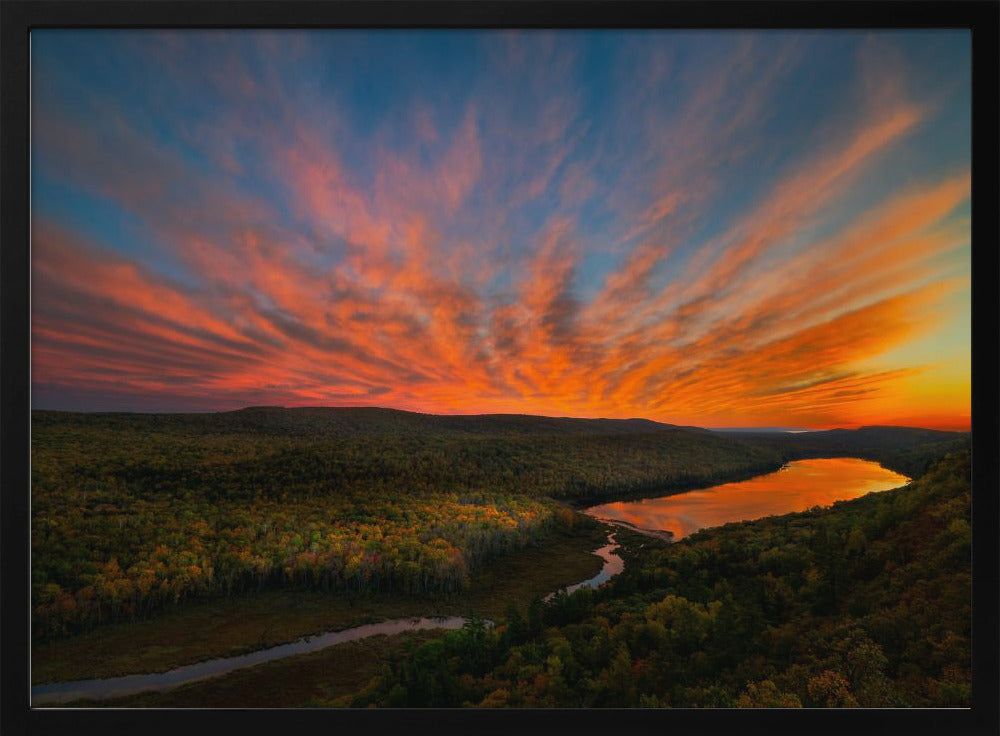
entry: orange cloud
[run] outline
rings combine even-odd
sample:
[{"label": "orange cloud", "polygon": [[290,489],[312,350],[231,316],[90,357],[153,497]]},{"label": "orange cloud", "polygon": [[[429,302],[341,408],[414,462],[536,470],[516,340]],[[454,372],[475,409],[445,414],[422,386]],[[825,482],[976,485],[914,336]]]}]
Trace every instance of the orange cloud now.
[{"label": "orange cloud", "polygon": [[[958,211],[970,196],[969,173],[928,178],[852,214],[843,225],[823,219],[886,152],[925,122],[929,109],[908,99],[899,69],[861,55],[863,93],[850,121],[828,121],[805,160],[793,159],[775,185],[706,244],[690,239],[714,214],[712,196],[724,186],[723,170],[755,146],[755,126],[771,112],[779,81],[805,49],[794,44],[774,56],[746,38],[730,54],[681,79],[690,96],[676,113],[664,110],[663,85],[677,83],[670,57],[655,51],[639,65],[634,92],[614,117],[639,142],[630,153],[618,150],[615,136],[596,136],[595,161],[578,155],[589,126],[571,83],[574,60],[547,36],[534,46],[515,36],[499,55],[517,81],[459,104],[451,128],[417,100],[411,139],[371,133],[370,158],[361,174],[346,152],[357,140],[334,110],[298,121],[271,79],[250,79],[237,56],[225,59],[234,97],[248,103],[276,95],[281,109],[267,126],[235,114],[188,136],[212,141],[227,176],[249,176],[227,134],[260,144],[264,168],[288,210],[197,177],[175,156],[120,118],[111,117],[104,133],[47,119],[34,131],[48,152],[90,175],[68,178],[141,218],[187,272],[183,283],[37,218],[33,233],[33,378],[39,386],[93,387],[108,392],[184,394],[200,402],[380,404],[427,411],[509,411],[590,416],[643,416],[680,423],[844,425],[910,416],[908,406],[936,376],[921,358],[880,362],[882,356],[932,335],[944,303],[967,282],[942,276],[939,263],[968,249],[968,223]],[[962,381],[936,391],[919,417],[944,423],[965,421]],[[615,257],[617,269],[580,287],[591,255]],[[820,238],[803,243],[814,224],[836,226]],[[125,167],[112,156],[116,137],[133,165]],[[593,232],[601,218],[614,218],[617,226]],[[602,167],[628,172],[608,183]],[[523,96],[533,102],[528,112],[516,106]]]}]

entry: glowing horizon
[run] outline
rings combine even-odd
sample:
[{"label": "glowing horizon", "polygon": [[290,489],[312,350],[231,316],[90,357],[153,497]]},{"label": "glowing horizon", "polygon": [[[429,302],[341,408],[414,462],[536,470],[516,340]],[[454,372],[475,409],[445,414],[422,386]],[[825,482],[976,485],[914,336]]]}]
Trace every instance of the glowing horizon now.
[{"label": "glowing horizon", "polygon": [[510,414],[647,419],[689,426],[830,428],[885,424],[968,431],[971,421],[971,45],[968,31],[889,32],[137,31],[32,31],[32,406],[38,408],[95,411],[220,411],[252,406],[375,406],[438,414]]}]

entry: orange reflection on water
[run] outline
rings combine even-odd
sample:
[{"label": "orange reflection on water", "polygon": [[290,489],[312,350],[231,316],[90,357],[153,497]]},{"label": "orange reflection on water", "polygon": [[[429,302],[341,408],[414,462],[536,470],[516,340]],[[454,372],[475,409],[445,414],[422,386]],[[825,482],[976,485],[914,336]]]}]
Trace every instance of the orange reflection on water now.
[{"label": "orange reflection on water", "polygon": [[889,490],[903,485],[911,479],[872,462],[853,458],[795,460],[776,472],[746,480],[669,496],[626,502],[614,502],[590,508],[585,512],[595,517],[623,521],[644,529],[671,531],[677,539],[701,529],[729,523],[806,510],[814,506],[831,506],[835,501],[853,499],[871,492]]}]

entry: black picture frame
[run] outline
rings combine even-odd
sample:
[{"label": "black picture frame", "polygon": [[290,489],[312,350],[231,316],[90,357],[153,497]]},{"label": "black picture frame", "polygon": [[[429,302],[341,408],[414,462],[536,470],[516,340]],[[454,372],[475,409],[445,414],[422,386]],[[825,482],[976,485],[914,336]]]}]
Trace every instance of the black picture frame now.
[{"label": "black picture frame", "polygon": [[[412,0],[321,2],[313,0],[145,0],[4,0],[0,5],[2,144],[0,288],[0,407],[2,411],[0,475],[0,626],[0,699],[0,732],[5,734],[120,733],[163,734],[293,730],[349,733],[358,730],[417,733],[661,733],[683,729],[753,733],[823,733],[934,732],[952,734],[1000,733],[998,614],[998,453],[998,275],[998,88],[1000,3],[993,1],[915,2],[747,1],[603,2],[589,0],[557,2]],[[29,613],[28,588],[30,357],[29,148],[29,35],[33,27],[273,28],[328,27],[461,28],[634,28],[763,29],[958,28],[972,31],[973,79],[973,275],[973,681],[971,709],[771,711],[699,710],[378,710],[31,710],[28,704]]]}]

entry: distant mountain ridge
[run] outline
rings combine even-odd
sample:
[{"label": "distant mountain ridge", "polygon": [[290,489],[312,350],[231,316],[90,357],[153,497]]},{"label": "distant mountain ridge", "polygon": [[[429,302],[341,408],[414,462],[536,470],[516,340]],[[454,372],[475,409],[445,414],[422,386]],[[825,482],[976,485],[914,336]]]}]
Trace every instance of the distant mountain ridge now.
[{"label": "distant mountain ridge", "polygon": [[117,419],[144,417],[157,424],[183,424],[218,429],[228,426],[243,429],[272,429],[284,431],[348,430],[353,431],[393,431],[422,428],[480,434],[640,434],[679,430],[751,437],[755,435],[774,439],[775,435],[800,436],[799,442],[853,443],[858,440],[901,447],[910,446],[914,441],[929,442],[968,436],[970,432],[963,432],[891,425],[871,425],[852,429],[806,430],[780,427],[714,428],[671,424],[638,417],[625,419],[566,417],[506,413],[484,414],[430,414],[386,407],[289,407],[262,405],[218,412],[174,413],[116,412],[67,412],[55,410],[33,410],[32,417],[37,421],[50,416],[85,424],[113,422]]},{"label": "distant mountain ridge", "polygon": [[449,415],[429,414],[382,407],[304,407],[253,406],[231,411],[199,413],[138,413],[104,412],[87,413],[35,410],[32,419],[44,421],[47,416],[84,424],[106,424],[121,421],[149,422],[165,426],[178,425],[209,429],[272,430],[291,433],[332,431],[370,432],[427,430],[479,434],[627,435],[682,430],[701,432],[707,431],[696,427],[682,427],[641,418],[624,419],[557,417],[521,414],[491,414]]}]

